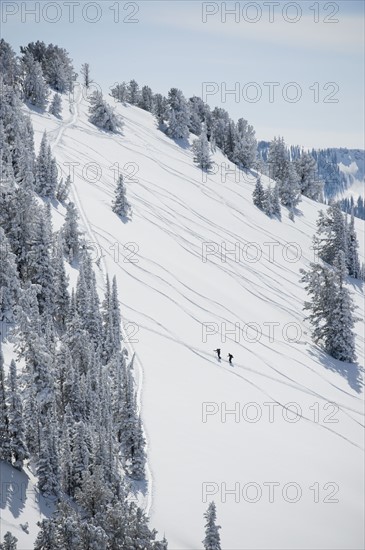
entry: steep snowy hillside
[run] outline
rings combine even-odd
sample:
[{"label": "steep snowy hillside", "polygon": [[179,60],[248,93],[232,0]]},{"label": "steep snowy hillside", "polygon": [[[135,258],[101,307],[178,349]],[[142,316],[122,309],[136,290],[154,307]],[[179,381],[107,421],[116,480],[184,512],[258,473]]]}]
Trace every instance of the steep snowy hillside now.
[{"label": "steep snowy hillside", "polygon": [[359,195],[364,196],[365,190],[364,186],[365,184],[365,151],[361,150],[356,150],[338,149],[336,151],[337,161],[340,171],[345,177],[347,184],[347,188],[343,195],[346,196],[354,196],[356,199]]},{"label": "steep snowy hillside", "polygon": [[[60,168],[66,176],[72,166],[73,181],[71,197],[80,212],[80,226],[94,245],[101,291],[104,271],[117,276],[125,333],[136,356],[135,369],[141,383],[142,414],[148,438],[150,481],[145,506],[153,526],[166,535],[171,550],[198,549],[204,536],[203,513],[212,499],[217,503],[218,522],[222,527],[222,548],[233,550],[252,549],[359,549],[363,547],[363,428],[364,424],[362,366],[364,340],[361,322],[357,324],[359,365],[348,365],[330,358],[312,343],[302,309],[306,295],[298,273],[313,259],[311,243],[320,206],[304,197],[293,224],[284,208],[282,222],[268,218],[251,203],[255,178],[238,171],[227,174],[223,164],[228,162],[219,152],[214,156],[218,173],[205,178],[193,162],[192,150],[180,146],[160,132],[152,115],[136,107],[116,105],[125,123],[120,134],[113,135],[99,130],[88,122],[88,104],[78,89],[69,111],[65,97],[63,120],[31,111],[38,147],[45,128]],[[117,165],[125,175],[128,196],[133,208],[133,220],[125,224],[111,211]],[[351,289],[361,315],[363,299],[361,285],[352,280]],[[363,251],[364,235],[361,222],[355,224]],[[222,363],[218,363],[213,349],[222,348]],[[225,359],[229,351],[235,356],[231,367]]]}]

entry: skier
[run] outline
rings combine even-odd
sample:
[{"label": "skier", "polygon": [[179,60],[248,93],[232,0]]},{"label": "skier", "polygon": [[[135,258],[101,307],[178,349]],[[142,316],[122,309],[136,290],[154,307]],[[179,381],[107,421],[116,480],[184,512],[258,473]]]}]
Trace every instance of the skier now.
[{"label": "skier", "polygon": [[213,351],[217,353],[217,356],[220,361],[221,359],[221,350],[222,349],[218,348],[214,350]]},{"label": "skier", "polygon": [[228,356],[229,360],[229,364],[232,364],[233,355],[229,353]]}]

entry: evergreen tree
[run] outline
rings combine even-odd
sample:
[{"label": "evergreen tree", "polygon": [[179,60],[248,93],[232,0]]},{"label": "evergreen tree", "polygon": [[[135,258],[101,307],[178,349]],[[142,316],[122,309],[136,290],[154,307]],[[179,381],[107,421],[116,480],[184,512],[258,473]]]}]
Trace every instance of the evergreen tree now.
[{"label": "evergreen tree", "polygon": [[151,88],[148,86],[143,86],[141,91],[141,95],[139,103],[139,107],[149,112],[152,112],[153,104],[153,94]]},{"label": "evergreen tree", "polygon": [[264,190],[263,194],[262,203],[262,208],[266,215],[270,216],[271,218],[274,214],[273,194],[273,190],[270,185]]},{"label": "evergreen tree", "polygon": [[160,94],[155,94],[154,97],[153,112],[156,117],[158,122],[161,127],[167,119],[168,121],[168,102],[166,98]]},{"label": "evergreen tree", "polygon": [[139,85],[138,84],[133,78],[129,83],[127,90],[127,99],[129,103],[133,105],[137,105],[139,103],[140,97]]},{"label": "evergreen tree", "polygon": [[189,115],[187,102],[181,91],[173,87],[169,92],[168,96],[169,110],[169,122],[168,135],[174,139],[187,139],[189,135]]},{"label": "evergreen tree", "polygon": [[353,327],[356,319],[353,315],[354,307],[350,293],[344,285],[345,278],[347,273],[344,251],[339,251],[334,263],[334,269],[325,265],[311,264],[309,271],[300,270],[303,275],[302,282],[306,283],[306,289],[311,298],[311,302],[305,302],[304,309],[310,312],[308,317],[313,327],[312,337],[315,343],[321,343],[324,347],[325,351],[338,360],[349,362],[354,362],[355,358]]},{"label": "evergreen tree", "polygon": [[209,171],[212,167],[213,162],[212,161],[209,143],[207,138],[206,129],[205,127],[201,133],[199,138],[193,142],[194,161],[201,169],[205,171]]},{"label": "evergreen tree", "polygon": [[4,79],[3,81],[5,85],[15,87],[19,78],[19,70],[18,61],[16,57],[15,53],[11,46],[4,39],[0,39],[0,73]]},{"label": "evergreen tree", "polygon": [[274,188],[272,191],[272,208],[273,216],[275,216],[281,219],[281,215],[280,196],[279,188],[278,184],[275,184]]},{"label": "evergreen tree", "polygon": [[115,353],[119,353],[121,348],[121,319],[119,307],[116,278],[113,278],[113,284],[111,290],[109,278],[107,275],[106,284],[106,289],[105,298],[103,302],[103,342],[105,363],[108,363]]},{"label": "evergreen tree", "polygon": [[60,484],[59,455],[58,444],[58,436],[55,430],[54,424],[49,414],[41,428],[40,441],[40,447],[39,458],[37,464],[37,468],[38,484],[40,491],[46,495],[55,495],[59,494]]},{"label": "evergreen tree", "polygon": [[68,200],[71,184],[71,177],[67,176],[66,180],[61,179],[58,185],[56,193],[56,199],[63,204]]},{"label": "evergreen tree", "polygon": [[320,211],[317,223],[317,233],[313,240],[314,244],[314,248],[320,258],[332,266],[338,251],[342,250],[347,257],[347,240],[345,220],[339,205],[340,204],[336,203],[331,205],[330,205],[326,212]]},{"label": "evergreen tree", "polygon": [[11,320],[13,316],[14,310],[18,300],[20,292],[20,284],[16,266],[15,257],[11,250],[9,241],[6,236],[4,231],[0,225],[0,322],[5,318]]},{"label": "evergreen tree", "polygon": [[263,209],[264,198],[265,196],[264,189],[261,180],[260,176],[258,176],[256,180],[256,182],[253,194],[253,201],[254,205],[261,209]]},{"label": "evergreen tree", "polygon": [[189,119],[190,117],[189,126],[189,131],[195,135],[200,136],[202,129],[202,124],[204,121],[204,114],[202,115],[201,103],[203,103],[201,98],[195,97],[190,98],[188,103],[189,111]]},{"label": "evergreen tree", "polygon": [[346,277],[348,273],[346,265],[346,259],[343,251],[339,251],[334,262],[334,270],[335,294],[333,297],[333,309],[330,316],[331,330],[326,345],[327,350],[330,355],[339,360],[351,363],[355,362],[356,358],[355,347],[355,336],[353,330],[356,319],[354,316],[355,307],[350,292],[345,286]]},{"label": "evergreen tree", "polygon": [[352,212],[350,222],[347,226],[347,232],[346,230],[347,240],[347,244],[346,248],[347,252],[347,266],[349,275],[359,280],[360,276],[360,263],[357,250],[359,246],[355,229],[354,222],[354,216]]},{"label": "evergreen tree", "polygon": [[50,145],[48,143],[46,131],[44,133],[42,139],[38,156],[36,162],[36,191],[44,197],[55,198],[56,190],[58,183],[58,178],[56,161],[52,156]]},{"label": "evergreen tree", "polygon": [[127,102],[128,93],[127,86],[127,85],[124,81],[120,84],[116,83],[114,87],[111,90],[111,94],[118,102],[125,103]]},{"label": "evergreen tree", "polygon": [[109,105],[106,102],[103,98],[101,92],[95,91],[90,97],[89,117],[89,121],[97,127],[110,132],[116,133],[121,126],[121,121],[115,113],[114,109]]},{"label": "evergreen tree", "polygon": [[0,459],[11,462],[10,434],[9,433],[9,420],[7,403],[6,396],[5,374],[4,367],[4,359],[1,347],[1,339],[0,342]]},{"label": "evergreen tree", "polygon": [[81,68],[81,71],[80,71],[83,77],[84,81],[84,86],[88,89],[92,81],[90,77],[90,67],[89,63],[84,63]]},{"label": "evergreen tree", "polygon": [[41,65],[45,80],[53,89],[61,93],[67,92],[72,90],[73,82],[76,76],[73,68],[72,63],[66,50],[56,45],[50,44],[48,46],[43,42],[38,41],[35,43],[30,43],[26,46],[20,48],[24,58],[27,54],[31,54],[37,62]]},{"label": "evergreen tree", "polygon": [[146,442],[143,434],[142,423],[140,417],[138,416],[135,421],[133,432],[133,436],[131,444],[131,475],[134,479],[141,480],[145,479],[145,467],[146,461],[145,444]]},{"label": "evergreen tree", "polygon": [[284,182],[288,179],[289,173],[289,153],[287,149],[283,138],[275,138],[270,144],[268,155],[268,162],[270,170],[270,177],[276,181]]},{"label": "evergreen tree", "polygon": [[52,261],[54,277],[54,295],[53,299],[55,310],[55,315],[56,319],[60,324],[63,329],[64,329],[69,312],[70,302],[70,298],[68,289],[69,279],[66,273],[65,268],[63,255],[64,247],[62,232],[59,233],[53,249],[53,254]]},{"label": "evergreen tree", "polygon": [[279,193],[281,201],[283,205],[288,207],[292,213],[300,200],[300,191],[298,182],[298,178],[293,164],[289,163],[287,166],[287,175],[285,179],[278,182],[279,188]]},{"label": "evergreen tree", "polygon": [[13,466],[21,471],[25,459],[29,458],[29,455],[25,441],[25,428],[23,420],[23,409],[20,394],[18,390],[17,379],[16,365],[14,360],[12,360],[10,366],[8,380],[8,397],[7,401],[8,409],[10,443],[10,448],[14,461]]},{"label": "evergreen tree", "polygon": [[48,93],[48,89],[44,79],[41,65],[36,61],[31,53],[26,53],[23,58],[22,63],[22,90],[25,101],[28,101],[33,105],[41,109],[45,108]]},{"label": "evergreen tree", "polygon": [[245,119],[242,118],[238,120],[236,131],[236,138],[233,153],[232,160],[241,167],[245,169],[251,169],[256,159],[257,143],[253,126],[249,125]]},{"label": "evergreen tree", "polygon": [[4,536],[4,542],[0,544],[0,550],[17,550],[17,545],[18,539],[14,536],[13,536],[11,532],[8,531]]},{"label": "evergreen tree", "polygon": [[78,228],[78,215],[77,210],[73,202],[69,202],[66,207],[66,212],[65,221],[64,225],[62,229],[62,234],[64,246],[64,252],[69,262],[71,263],[79,257],[80,247],[80,234]]},{"label": "evergreen tree", "polygon": [[39,213],[39,217],[36,221],[34,229],[34,236],[29,253],[28,272],[28,276],[32,283],[39,286],[38,300],[41,313],[46,312],[53,314],[54,308],[53,297],[54,299],[54,275],[51,257],[52,232],[50,207],[48,203]]},{"label": "evergreen tree", "polygon": [[49,108],[49,112],[53,115],[59,118],[62,112],[62,100],[61,96],[57,93],[56,93],[53,98]]},{"label": "evergreen tree", "polygon": [[302,194],[314,200],[318,201],[321,199],[323,191],[323,182],[316,176],[317,166],[315,159],[308,153],[302,153],[302,155],[294,162],[297,175],[298,175],[300,189]]},{"label": "evergreen tree", "polygon": [[205,538],[203,542],[205,550],[221,550],[220,537],[219,530],[221,527],[216,525],[216,507],[214,502],[211,502],[208,507],[207,512],[203,515],[206,520],[205,529]]},{"label": "evergreen tree", "polygon": [[116,187],[114,200],[112,206],[112,210],[119,216],[123,218],[128,218],[131,212],[131,208],[126,196],[126,190],[124,182],[123,176],[124,175],[120,174],[117,183],[117,187]]}]

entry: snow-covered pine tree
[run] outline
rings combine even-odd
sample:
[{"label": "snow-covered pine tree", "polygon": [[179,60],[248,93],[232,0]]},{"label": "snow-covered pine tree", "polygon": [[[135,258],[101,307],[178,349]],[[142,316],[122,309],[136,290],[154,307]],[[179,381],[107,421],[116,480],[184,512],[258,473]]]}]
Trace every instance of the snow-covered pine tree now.
[{"label": "snow-covered pine tree", "polygon": [[277,182],[272,190],[272,204],[273,216],[275,216],[279,219],[281,219],[281,208],[280,201],[279,184],[278,186]]},{"label": "snow-covered pine tree", "polygon": [[169,107],[168,103],[167,98],[166,98],[160,94],[155,94],[154,96],[153,113],[156,117],[160,127],[163,125],[166,120],[168,120],[168,107]]},{"label": "snow-covered pine tree", "polygon": [[141,480],[145,479],[145,467],[147,458],[146,457],[145,446],[146,442],[144,437],[141,419],[138,415],[134,424],[133,431],[133,435],[131,445],[131,477],[137,480]]},{"label": "snow-covered pine tree", "polygon": [[314,158],[308,153],[302,153],[300,157],[294,161],[296,171],[298,175],[300,189],[302,194],[314,200],[320,201],[323,193],[323,187],[324,183],[317,175],[317,164]]},{"label": "snow-covered pine tree", "polygon": [[25,439],[25,428],[23,418],[23,410],[21,397],[18,390],[16,364],[14,360],[11,360],[7,383],[8,387],[8,393],[7,400],[9,425],[10,447],[13,459],[13,466],[21,471],[25,459],[29,458],[29,455]]},{"label": "snow-covered pine tree", "polygon": [[56,198],[60,203],[65,204],[68,199],[71,186],[71,178],[72,177],[68,176],[65,180],[61,179],[58,184],[56,192]]},{"label": "snow-covered pine tree", "polygon": [[76,502],[79,504],[89,517],[94,517],[101,510],[109,504],[112,499],[112,493],[105,482],[102,466],[95,466],[92,471],[86,470],[82,475],[81,487],[76,490]]},{"label": "snow-covered pine tree", "polygon": [[7,86],[15,87],[18,80],[20,71],[18,61],[16,57],[15,53],[11,46],[4,39],[0,39],[0,74],[2,75],[4,84]]},{"label": "snow-covered pine tree", "polygon": [[268,154],[268,158],[269,172],[270,177],[276,181],[284,181],[288,178],[289,155],[288,151],[285,144],[284,138],[280,137],[275,137],[272,142],[271,140]]},{"label": "snow-covered pine tree", "polygon": [[49,412],[43,420],[40,435],[40,448],[39,457],[37,463],[38,488],[46,495],[58,495],[59,493],[61,480],[58,431],[58,424],[54,417],[54,412]]},{"label": "snow-covered pine tree", "polygon": [[80,251],[80,235],[78,227],[78,215],[77,210],[73,202],[69,202],[66,207],[65,223],[62,229],[62,234],[64,246],[64,252],[69,262],[72,263],[73,261],[78,259]]},{"label": "snow-covered pine tree", "polygon": [[49,108],[49,112],[53,115],[57,117],[60,117],[62,110],[62,99],[60,94],[56,93],[53,98]]},{"label": "snow-covered pine tree", "polygon": [[152,112],[153,104],[153,94],[152,89],[148,86],[143,86],[141,92],[141,96],[139,102],[139,107],[149,112]]},{"label": "snow-covered pine tree", "polygon": [[102,320],[99,308],[99,299],[96,284],[96,278],[92,266],[91,259],[89,253],[85,250],[82,255],[80,261],[80,266],[79,277],[77,282],[76,301],[79,315],[84,327],[88,332],[93,342],[96,350],[100,346],[101,350],[102,334]]},{"label": "snow-covered pine tree", "polygon": [[333,298],[333,307],[330,316],[331,329],[326,344],[326,349],[331,356],[341,361],[352,363],[356,361],[355,344],[355,336],[353,330],[356,319],[354,315],[355,307],[349,290],[345,285],[346,277],[348,273],[346,265],[346,260],[345,253],[340,250],[335,258],[334,265],[335,276],[334,278],[336,295]]},{"label": "snow-covered pine tree", "polygon": [[[0,322],[5,318],[11,321],[20,293],[20,285],[16,265],[15,257],[11,250],[9,240],[8,240],[2,227],[0,225]],[[5,337],[5,335],[1,335],[0,339]]]},{"label": "snow-covered pine tree", "polygon": [[328,266],[317,263],[311,263],[308,271],[301,269],[302,278],[301,282],[305,284],[305,288],[310,298],[310,301],[305,301],[303,310],[309,311],[308,319],[313,327],[312,334],[313,341],[318,344],[321,343],[326,347],[328,336],[331,330],[330,319],[330,315],[333,308],[333,298],[335,294],[334,272]]},{"label": "snow-covered pine tree", "polygon": [[256,159],[257,147],[257,143],[253,126],[249,125],[245,119],[241,118],[237,122],[234,148],[233,150],[232,161],[242,168],[247,169],[251,169]]},{"label": "snow-covered pine tree", "polygon": [[233,120],[229,119],[228,125],[227,125],[225,134],[224,139],[223,153],[228,157],[228,159],[234,162],[234,152],[237,141],[237,132],[236,125]]},{"label": "snow-covered pine tree", "polygon": [[113,356],[117,353],[119,354],[121,349],[121,320],[117,288],[116,277],[113,278],[112,288],[111,290],[109,278],[107,275],[106,284],[106,291],[103,303],[103,346],[104,362],[108,363]]},{"label": "snow-covered pine tree", "polygon": [[116,101],[123,103],[127,102],[128,93],[126,81],[121,83],[116,83],[114,86],[111,90],[111,96],[116,99]]},{"label": "snow-covered pine tree", "polygon": [[4,460],[11,463],[11,449],[10,445],[9,422],[8,409],[6,396],[7,396],[5,379],[4,360],[1,343],[1,338],[0,340],[0,459]]},{"label": "snow-covered pine tree", "polygon": [[18,539],[14,536],[8,530],[4,536],[4,542],[0,544],[0,550],[17,550],[17,545]]},{"label": "snow-covered pine tree", "polygon": [[256,180],[255,189],[254,187],[253,196],[253,202],[255,206],[261,209],[263,209],[263,203],[265,194],[264,192],[264,188],[261,181],[261,178],[258,176]]},{"label": "snow-covered pine tree", "polygon": [[82,77],[83,75],[83,80],[84,86],[88,89],[92,81],[90,75],[90,67],[89,63],[85,63],[81,66],[81,70],[80,70]]},{"label": "snow-covered pine tree", "polygon": [[28,101],[33,105],[41,109],[45,109],[48,93],[48,88],[45,82],[41,65],[36,61],[31,53],[27,52],[23,57],[21,65],[22,71],[22,90],[25,101]]},{"label": "snow-covered pine tree", "polygon": [[174,139],[187,139],[189,135],[189,111],[187,102],[181,91],[173,87],[168,93],[169,113],[169,120],[168,135]]},{"label": "snow-covered pine tree", "polygon": [[59,534],[56,527],[57,525],[56,518],[52,516],[51,519],[45,519],[37,523],[39,530],[37,537],[34,544],[34,550],[49,550],[56,549],[59,543]]},{"label": "snow-covered pine tree", "polygon": [[112,206],[112,210],[119,216],[124,219],[128,219],[131,213],[131,207],[127,199],[126,194],[126,188],[124,183],[124,179],[122,174],[120,174],[118,179],[117,184],[115,191],[115,195]]},{"label": "snow-covered pine tree", "polygon": [[312,337],[315,343],[322,344],[326,352],[338,360],[349,362],[355,362],[355,352],[353,327],[356,320],[353,314],[355,308],[349,291],[344,285],[347,272],[345,255],[343,251],[339,251],[335,259],[333,268],[325,265],[311,264],[309,271],[301,270],[303,275],[302,282],[306,283],[306,290],[311,298],[310,302],[305,302],[304,309],[310,312],[308,318],[313,327]]},{"label": "snow-covered pine tree", "polygon": [[317,221],[317,233],[314,237],[313,242],[314,248],[319,257],[332,266],[337,254],[342,249],[347,257],[347,240],[345,218],[338,203],[334,203],[328,207],[326,212],[320,211],[318,220]]},{"label": "snow-covered pine tree", "polygon": [[38,300],[41,313],[46,312],[52,315],[54,311],[54,305],[53,301],[54,295],[54,274],[51,256],[51,249],[53,241],[50,206],[48,203],[44,208],[39,210],[39,216],[36,221],[34,229],[35,231],[34,240],[31,244],[31,248],[29,253],[28,276],[32,283],[40,286],[40,290],[38,296]]},{"label": "snow-covered pine tree", "polygon": [[265,190],[264,190],[262,202],[262,208],[266,215],[270,216],[271,218],[274,214],[273,197],[273,190],[270,184],[269,185]]},{"label": "snow-covered pine tree", "polygon": [[350,223],[345,225],[348,227],[346,232],[347,238],[347,266],[349,275],[359,280],[360,276],[360,263],[358,253],[358,248],[359,246],[355,229],[354,220],[354,216],[353,211],[351,214]]},{"label": "snow-covered pine tree", "polygon": [[292,163],[288,163],[287,168],[287,175],[285,179],[277,181],[277,183],[279,186],[279,193],[282,205],[289,207],[288,208],[292,213],[301,199],[300,194],[300,190],[298,180],[298,176]]},{"label": "snow-covered pine tree", "polygon": [[208,505],[208,509],[204,515],[206,521],[205,528],[205,537],[203,541],[204,547],[205,550],[221,550],[220,537],[219,530],[222,528],[216,524],[217,517],[215,504],[216,503],[212,502]]},{"label": "snow-covered pine tree", "polygon": [[202,102],[201,98],[195,96],[190,98],[188,103],[189,111],[189,116],[190,120],[189,125],[189,131],[195,135],[200,136],[202,129],[202,124],[204,121],[204,113],[202,110]]},{"label": "snow-covered pine tree", "polygon": [[211,155],[210,146],[207,137],[206,127],[204,126],[198,139],[194,140],[192,147],[194,155],[194,162],[198,165],[200,169],[207,172],[211,169],[213,164]]},{"label": "snow-covered pine tree", "polygon": [[58,175],[56,162],[52,155],[50,145],[49,146],[46,132],[44,132],[42,139],[38,156],[36,160],[36,175],[35,184],[37,193],[45,197],[55,198],[57,185],[58,185]]},{"label": "snow-covered pine tree", "polygon": [[55,90],[61,93],[72,90],[73,82],[75,79],[75,75],[72,63],[66,50],[56,45],[50,44],[48,46],[43,42],[38,41],[35,43],[30,43],[26,46],[21,48],[21,53],[25,55],[28,53],[32,54],[37,62],[41,64],[44,76],[47,83]]},{"label": "snow-covered pine tree", "polygon": [[55,317],[60,326],[61,330],[65,329],[66,321],[68,317],[70,304],[70,298],[68,289],[69,279],[66,273],[64,262],[64,245],[62,232],[58,233],[58,234],[54,244],[52,260],[54,284],[53,283],[54,291],[54,295],[53,300],[55,311],[54,310]]},{"label": "snow-covered pine tree", "polygon": [[138,83],[133,79],[129,82],[128,87],[128,92],[127,99],[129,103],[133,105],[137,105],[139,103],[140,97],[140,92]]},{"label": "snow-covered pine tree", "polygon": [[101,92],[95,91],[90,97],[90,101],[89,114],[90,112],[89,121],[99,128],[113,133],[116,133],[121,126],[121,121],[115,113],[114,109],[104,100]]}]

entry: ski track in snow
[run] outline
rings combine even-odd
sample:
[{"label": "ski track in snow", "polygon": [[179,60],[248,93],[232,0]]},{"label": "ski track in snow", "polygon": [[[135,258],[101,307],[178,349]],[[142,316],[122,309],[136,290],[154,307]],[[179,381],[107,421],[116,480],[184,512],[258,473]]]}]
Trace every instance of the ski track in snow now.
[{"label": "ski track in snow", "polygon": [[[71,116],[69,120],[64,122],[59,129],[49,133],[52,153],[57,148],[66,130],[73,127],[77,123],[79,115],[79,109],[82,99],[82,87],[78,86],[75,100],[71,105]],[[133,367],[137,366],[138,370],[137,377],[135,375],[137,402],[138,410],[142,412],[142,397],[144,373],[142,364],[137,354],[126,336],[122,320],[121,330],[124,347],[128,350],[128,356],[130,360],[134,357]],[[102,249],[87,217],[77,192],[77,186],[71,181],[71,192],[73,200],[77,208],[83,223],[83,227],[90,238],[90,243],[97,245],[100,251]],[[146,465],[146,475],[147,487],[146,496],[144,497],[142,507],[147,516],[151,514],[152,502],[153,478],[148,459]],[[99,280],[99,284],[105,291],[105,279],[108,272],[107,265],[103,254],[100,259],[103,266],[101,270],[103,274],[101,285]],[[146,442],[146,450],[148,458],[148,435],[143,423],[143,429]],[[56,133],[55,137],[51,136]]]}]

